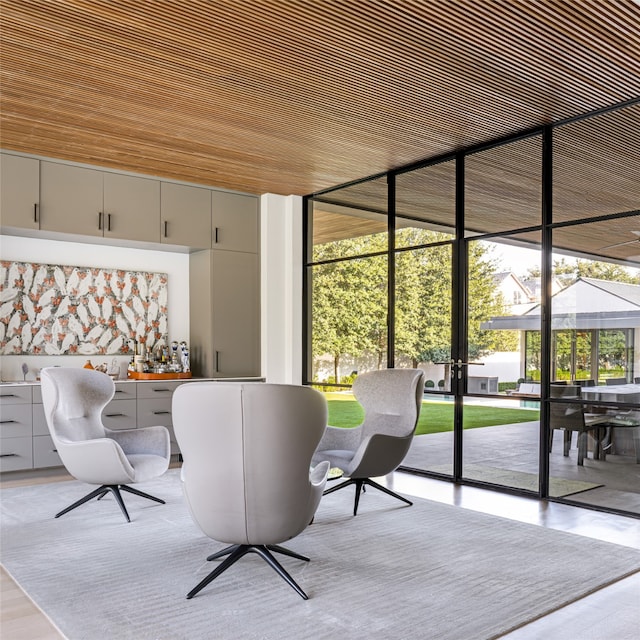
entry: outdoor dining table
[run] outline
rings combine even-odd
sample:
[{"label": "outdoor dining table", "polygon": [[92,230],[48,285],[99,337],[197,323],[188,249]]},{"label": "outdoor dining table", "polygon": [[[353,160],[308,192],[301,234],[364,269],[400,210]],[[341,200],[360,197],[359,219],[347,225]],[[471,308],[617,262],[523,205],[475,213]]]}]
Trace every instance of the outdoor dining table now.
[{"label": "outdoor dining table", "polygon": [[586,387],[582,387],[581,391],[581,395],[583,399],[591,401],[612,402],[628,403],[640,405],[640,384],[627,384],[623,385],[599,386]]},{"label": "outdoor dining table", "polygon": [[[614,430],[620,428],[624,429],[632,427],[631,434],[637,463],[640,464],[640,384],[619,385],[584,387],[580,390],[584,400],[607,402],[615,402],[638,405],[638,410],[631,410],[625,408],[618,411],[610,408],[606,409],[608,416],[605,424]],[[605,459],[604,450],[602,446],[602,435],[600,431],[597,446],[602,454],[600,459]]]}]

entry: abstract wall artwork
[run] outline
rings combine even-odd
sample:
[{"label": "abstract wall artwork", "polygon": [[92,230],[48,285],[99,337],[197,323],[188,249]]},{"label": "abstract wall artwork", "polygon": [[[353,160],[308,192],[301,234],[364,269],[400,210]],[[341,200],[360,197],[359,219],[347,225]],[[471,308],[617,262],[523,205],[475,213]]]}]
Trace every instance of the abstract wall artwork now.
[{"label": "abstract wall artwork", "polygon": [[152,349],[158,342],[167,343],[167,274],[111,269],[37,264],[28,262],[0,261],[0,354],[59,355],[113,355],[133,353],[133,340],[146,343],[147,349]]}]

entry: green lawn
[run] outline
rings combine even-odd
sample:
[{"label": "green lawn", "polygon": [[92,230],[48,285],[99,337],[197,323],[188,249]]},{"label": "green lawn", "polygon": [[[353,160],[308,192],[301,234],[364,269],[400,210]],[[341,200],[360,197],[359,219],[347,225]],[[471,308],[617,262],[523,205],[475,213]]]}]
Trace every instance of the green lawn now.
[{"label": "green lawn", "polygon": [[[534,410],[467,405],[464,410],[464,428],[476,428],[504,424],[533,421],[539,419],[539,412]],[[329,424],[342,427],[351,427],[359,425],[363,418],[363,410],[350,393],[341,393],[327,392],[326,396],[329,409]],[[424,401],[416,433],[417,435],[447,431],[453,431],[453,402],[442,402]]]}]

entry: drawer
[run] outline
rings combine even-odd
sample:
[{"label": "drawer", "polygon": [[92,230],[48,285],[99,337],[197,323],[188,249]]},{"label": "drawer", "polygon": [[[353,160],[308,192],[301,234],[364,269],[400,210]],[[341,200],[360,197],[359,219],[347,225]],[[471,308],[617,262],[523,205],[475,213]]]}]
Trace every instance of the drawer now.
[{"label": "drawer", "polygon": [[171,398],[174,391],[182,382],[178,380],[172,380],[170,381],[158,381],[137,383],[137,398],[142,399]]},{"label": "drawer", "polygon": [[138,399],[137,404],[137,421],[138,427],[159,425],[168,426],[172,426],[172,420],[171,411],[172,401],[170,397],[169,398],[149,399]]},{"label": "drawer", "polygon": [[136,416],[137,412],[135,399],[127,400],[112,400],[105,408],[102,413],[102,418],[104,426],[110,429],[131,429],[136,428]]},{"label": "drawer", "polygon": [[33,439],[33,467],[37,468],[64,466],[55,448],[52,437],[43,435],[44,436],[35,436]]},{"label": "drawer", "polygon": [[162,398],[158,399],[138,399],[138,413],[137,417],[138,423],[138,427],[153,426],[159,425],[168,427],[171,445],[171,453],[176,454],[180,452],[175,436],[172,425],[172,421],[171,408],[172,402],[171,398]]},{"label": "drawer", "polygon": [[32,407],[32,415],[33,435],[36,436],[45,435],[49,435],[49,431],[45,416],[43,404],[33,404]]},{"label": "drawer", "polygon": [[113,400],[120,400],[135,399],[137,395],[137,386],[135,382],[115,382],[115,391]]},{"label": "drawer", "polygon": [[30,404],[10,404],[0,406],[0,438],[11,438],[25,436],[31,437],[32,433],[32,413]]},{"label": "drawer", "polygon": [[32,443],[31,435],[23,437],[7,438],[0,439],[0,472],[13,471],[25,469],[31,469],[33,466]]},{"label": "drawer", "polygon": [[0,385],[0,405],[23,404],[30,404],[32,401],[32,385]]}]

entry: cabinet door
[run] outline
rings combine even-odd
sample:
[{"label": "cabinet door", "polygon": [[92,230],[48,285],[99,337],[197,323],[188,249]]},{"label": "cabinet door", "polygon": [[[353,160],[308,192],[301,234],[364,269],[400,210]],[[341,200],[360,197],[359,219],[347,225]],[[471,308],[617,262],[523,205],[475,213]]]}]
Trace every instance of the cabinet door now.
[{"label": "cabinet door", "polygon": [[39,229],[39,160],[7,154],[0,154],[0,226],[5,227],[16,227],[26,229]]},{"label": "cabinet door", "polygon": [[156,180],[105,172],[104,177],[104,237],[160,243],[160,182]]},{"label": "cabinet door", "polygon": [[43,230],[91,236],[103,236],[103,173],[96,170],[51,162],[42,161],[40,167],[41,196],[40,205],[40,228]]},{"label": "cabinet door", "polygon": [[183,246],[198,249],[206,249],[210,247],[211,229],[211,191],[207,189],[163,182],[161,186],[161,243]]},{"label": "cabinet door", "polygon": [[259,277],[258,258],[257,254],[221,251],[213,251],[212,269],[213,367],[212,377],[260,376],[260,340]]},{"label": "cabinet door", "polygon": [[216,191],[212,191],[212,248],[220,250],[240,251],[258,253],[259,207],[259,197]]}]

